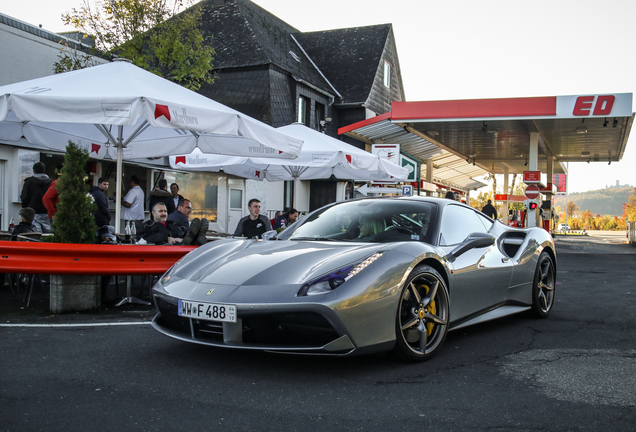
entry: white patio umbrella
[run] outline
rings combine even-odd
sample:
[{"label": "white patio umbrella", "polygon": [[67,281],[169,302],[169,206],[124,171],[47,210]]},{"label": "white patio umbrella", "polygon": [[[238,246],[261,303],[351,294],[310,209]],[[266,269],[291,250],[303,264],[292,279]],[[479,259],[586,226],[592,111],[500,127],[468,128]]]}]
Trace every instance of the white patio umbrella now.
[{"label": "white patio umbrella", "polygon": [[[206,154],[197,150],[187,155],[170,156],[171,168],[189,171],[220,171],[246,178],[271,181],[294,180],[294,188],[297,189],[297,182],[301,180],[324,179],[333,177],[341,179],[350,179],[364,181],[404,181],[408,175],[407,169],[360,149],[300,124],[293,124],[277,128],[285,134],[303,140],[303,146],[299,157],[293,161],[269,158],[239,157],[230,157]],[[294,194],[295,200],[298,194]]]},{"label": "white patio umbrella", "polygon": [[69,140],[88,150],[91,157],[111,159],[110,146],[117,148],[116,228],[119,232],[121,194],[122,160],[190,153],[197,147],[206,153],[245,156],[262,156],[291,159],[299,155],[302,142],[250,117],[135,66],[126,61],[117,61],[89,68],[8,85],[0,87],[0,140],[6,143],[17,142],[22,136],[29,142],[53,150],[64,151]]}]

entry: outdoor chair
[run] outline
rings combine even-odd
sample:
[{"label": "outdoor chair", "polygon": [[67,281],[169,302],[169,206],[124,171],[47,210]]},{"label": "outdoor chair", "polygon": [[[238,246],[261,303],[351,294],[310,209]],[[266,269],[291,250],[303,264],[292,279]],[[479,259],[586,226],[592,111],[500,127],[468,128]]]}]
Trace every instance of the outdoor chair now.
[{"label": "outdoor chair", "polygon": [[[30,301],[34,285],[35,279],[43,290],[44,288],[41,279],[39,275],[30,274],[25,276],[25,285],[27,288],[23,301],[27,301],[27,308],[30,304]],[[36,232],[30,233],[25,233],[17,235],[17,241],[36,242],[41,242],[42,233]],[[23,275],[15,274],[14,277],[16,286],[18,291],[20,286],[20,281]],[[13,293],[13,286],[12,288],[11,288]]]}]

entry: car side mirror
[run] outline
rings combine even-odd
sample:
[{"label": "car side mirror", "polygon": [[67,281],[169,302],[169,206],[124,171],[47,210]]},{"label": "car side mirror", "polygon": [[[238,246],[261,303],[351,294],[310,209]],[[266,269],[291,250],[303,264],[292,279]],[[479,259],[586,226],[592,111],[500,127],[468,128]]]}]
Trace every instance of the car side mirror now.
[{"label": "car side mirror", "polygon": [[262,234],[261,238],[265,241],[270,240],[278,234],[279,233],[275,230],[269,230]]},{"label": "car side mirror", "polygon": [[488,233],[475,232],[469,235],[463,242],[450,252],[446,257],[447,261],[454,262],[456,258],[468,251],[477,248],[481,248],[490,246],[494,244],[496,240],[496,237]]}]

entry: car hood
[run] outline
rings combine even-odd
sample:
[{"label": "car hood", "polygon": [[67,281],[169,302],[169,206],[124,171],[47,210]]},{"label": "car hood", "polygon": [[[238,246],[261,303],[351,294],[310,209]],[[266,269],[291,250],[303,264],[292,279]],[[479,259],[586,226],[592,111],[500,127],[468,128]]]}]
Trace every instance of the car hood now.
[{"label": "car hood", "polygon": [[172,274],[172,278],[203,284],[242,286],[275,284],[280,285],[301,284],[339,268],[359,262],[378,251],[390,249],[388,244],[352,243],[309,241],[264,241],[242,240],[221,240],[196,249],[181,260]]}]

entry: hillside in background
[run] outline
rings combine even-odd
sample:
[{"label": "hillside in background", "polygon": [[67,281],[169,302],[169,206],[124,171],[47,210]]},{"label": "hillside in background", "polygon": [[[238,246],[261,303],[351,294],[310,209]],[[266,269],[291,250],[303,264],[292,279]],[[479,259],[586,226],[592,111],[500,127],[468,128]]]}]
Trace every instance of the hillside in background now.
[{"label": "hillside in background", "polygon": [[[579,207],[579,211],[590,210],[591,213],[603,216],[608,215],[622,216],[623,212],[623,204],[628,202],[628,198],[635,187],[625,186],[618,187],[614,186],[608,188],[580,193],[572,193],[568,195],[568,203],[573,202]],[[563,210],[565,207],[565,195],[560,195],[555,197],[555,207],[560,206]]]}]

